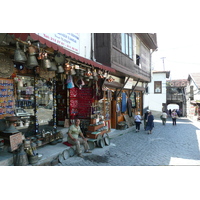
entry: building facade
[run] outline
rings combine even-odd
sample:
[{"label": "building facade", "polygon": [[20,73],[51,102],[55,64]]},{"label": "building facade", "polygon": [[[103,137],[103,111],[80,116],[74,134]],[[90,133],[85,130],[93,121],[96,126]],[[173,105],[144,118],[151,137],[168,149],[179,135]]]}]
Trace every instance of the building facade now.
[{"label": "building facade", "polygon": [[150,109],[155,117],[159,117],[160,116],[162,112],[167,110],[167,93],[166,84],[167,80],[165,79],[168,79],[170,75],[170,72],[168,71],[152,71],[152,77],[151,81],[148,85],[148,86],[144,95],[144,106],[145,110]]}]

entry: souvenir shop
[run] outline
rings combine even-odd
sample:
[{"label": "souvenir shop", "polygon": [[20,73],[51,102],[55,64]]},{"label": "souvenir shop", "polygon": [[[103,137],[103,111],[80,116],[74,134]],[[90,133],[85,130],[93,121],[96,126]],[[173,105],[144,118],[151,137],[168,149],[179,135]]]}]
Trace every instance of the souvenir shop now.
[{"label": "souvenir shop", "polygon": [[[113,94],[111,90],[104,85],[105,82],[114,82],[113,77],[109,74],[116,71],[110,68],[73,54],[57,45],[53,44],[34,34],[0,34],[0,124],[0,138],[4,138],[4,144],[10,143],[13,151],[17,149],[16,142],[23,140],[27,148],[34,143],[36,147],[48,144],[55,144],[62,141],[62,135],[57,130],[57,126],[68,127],[77,118],[81,119],[81,127],[83,131],[88,137],[92,137],[91,132],[98,131],[102,133],[107,133],[111,128],[111,103]],[[11,145],[11,135],[13,143]]]}]

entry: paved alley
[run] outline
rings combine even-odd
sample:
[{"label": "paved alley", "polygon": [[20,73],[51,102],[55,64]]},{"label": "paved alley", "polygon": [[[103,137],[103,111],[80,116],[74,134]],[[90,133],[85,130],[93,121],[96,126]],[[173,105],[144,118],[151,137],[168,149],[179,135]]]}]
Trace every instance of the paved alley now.
[{"label": "paved alley", "polygon": [[76,156],[72,157],[57,165],[62,166],[167,166],[180,165],[187,166],[200,165],[200,154],[199,150],[200,132],[200,123],[191,121],[186,118],[181,118],[177,120],[177,125],[175,126],[172,125],[171,119],[168,118],[166,125],[163,126],[160,119],[154,120],[155,126],[153,133],[149,135],[145,132],[142,123],[140,132],[132,131],[113,138],[111,140],[111,145],[103,148],[95,148],[91,154],[84,154],[84,158],[80,158]]}]

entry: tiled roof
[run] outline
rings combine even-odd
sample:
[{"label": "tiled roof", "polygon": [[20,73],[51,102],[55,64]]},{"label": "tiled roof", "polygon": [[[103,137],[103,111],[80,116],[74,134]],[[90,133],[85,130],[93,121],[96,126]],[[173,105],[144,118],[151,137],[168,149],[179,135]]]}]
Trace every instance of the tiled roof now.
[{"label": "tiled roof", "polygon": [[175,80],[167,80],[167,85],[171,86],[172,87],[186,87],[187,85],[187,79],[179,79]]},{"label": "tiled roof", "polygon": [[200,73],[193,73],[189,74],[189,77],[191,77],[199,89],[200,87]]}]

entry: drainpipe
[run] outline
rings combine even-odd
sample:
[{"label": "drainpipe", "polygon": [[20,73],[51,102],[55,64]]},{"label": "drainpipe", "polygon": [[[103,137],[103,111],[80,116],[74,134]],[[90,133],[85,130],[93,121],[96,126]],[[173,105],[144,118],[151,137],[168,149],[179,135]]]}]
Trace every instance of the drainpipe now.
[{"label": "drainpipe", "polygon": [[94,50],[94,33],[91,33],[91,60],[95,61],[96,62]]}]

